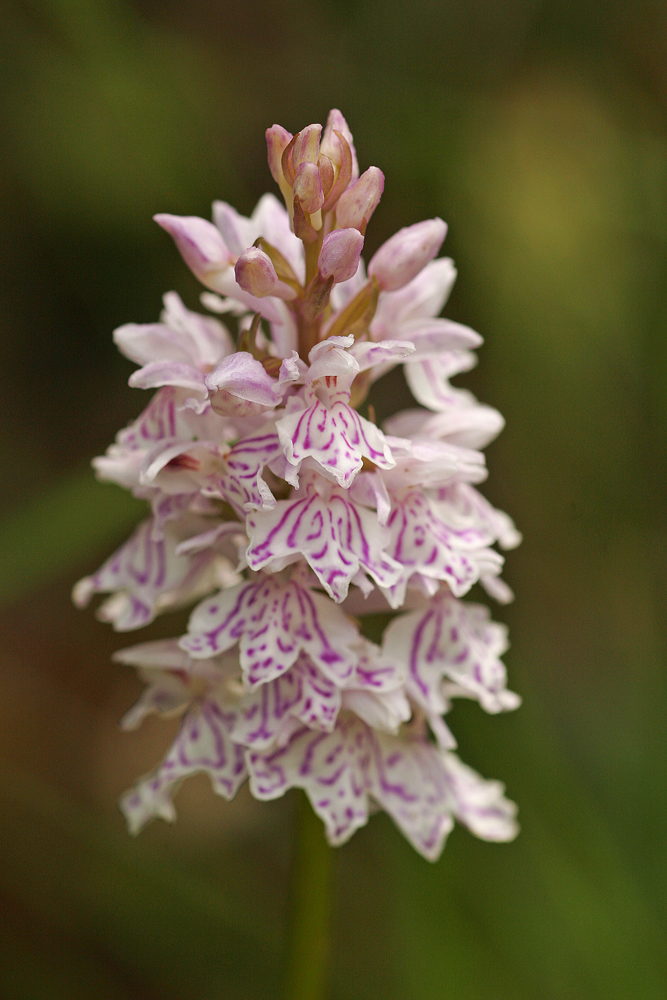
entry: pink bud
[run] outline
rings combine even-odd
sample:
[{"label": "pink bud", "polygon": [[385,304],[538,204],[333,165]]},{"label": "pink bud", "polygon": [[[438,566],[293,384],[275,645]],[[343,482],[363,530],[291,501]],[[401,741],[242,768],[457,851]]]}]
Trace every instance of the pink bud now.
[{"label": "pink bud", "polygon": [[347,142],[350,150],[352,163],[351,172],[351,180],[356,180],[359,176],[359,169],[352,135],[345,119],[339,109],[332,109],[329,114],[320,146],[320,152],[329,157],[336,166],[340,166],[341,162],[340,142],[334,132],[339,132]]},{"label": "pink bud", "polygon": [[293,137],[289,132],[280,125],[274,124],[271,128],[267,129],[265,134],[267,145],[268,162],[271,173],[276,183],[280,184],[282,173],[281,158],[285,149]]},{"label": "pink bud", "polygon": [[369,276],[375,276],[382,291],[393,291],[401,288],[413,279],[438,252],[447,233],[447,226],[439,217],[418,223],[400,230],[381,246],[371,260],[368,269]]},{"label": "pink bud", "polygon": [[184,260],[198,279],[210,288],[216,290],[216,278],[231,265],[233,259],[218,229],[211,223],[198,217],[182,217],[166,214],[154,215],[154,220],[172,236]]},{"label": "pink bud", "polygon": [[306,213],[311,214],[317,212],[321,207],[324,201],[320,179],[320,174],[317,164],[305,161],[297,167],[293,186],[294,196],[299,198],[301,206]]},{"label": "pink bud", "polygon": [[320,137],[322,130],[322,126],[318,124],[312,124],[301,130],[295,138],[292,154],[292,162],[295,172],[300,164],[307,162],[316,164],[319,155]]},{"label": "pink bud", "polygon": [[384,187],[384,176],[381,170],[375,167],[370,167],[352,184],[343,192],[337,204],[336,211],[336,224],[342,228],[354,227],[363,234],[370,219],[380,200]]},{"label": "pink bud", "polygon": [[263,251],[255,247],[250,247],[239,256],[235,266],[235,275],[237,283],[244,291],[256,297],[275,296],[287,300],[294,298],[296,293],[290,286],[280,281],[270,257]]},{"label": "pink bud", "polygon": [[356,228],[336,229],[324,238],[318,261],[318,269],[321,276],[325,279],[333,277],[335,283],[345,281],[353,277],[357,272],[361,252],[364,242],[364,238]]}]

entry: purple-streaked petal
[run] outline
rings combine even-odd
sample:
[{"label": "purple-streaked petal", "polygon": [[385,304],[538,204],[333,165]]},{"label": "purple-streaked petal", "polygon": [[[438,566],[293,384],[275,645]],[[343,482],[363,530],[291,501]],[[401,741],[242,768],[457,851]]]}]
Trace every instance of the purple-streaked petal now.
[{"label": "purple-streaked petal", "polygon": [[259,799],[272,799],[282,796],[290,787],[300,787],[305,790],[315,811],[324,822],[327,839],[332,846],[340,845],[350,838],[356,829],[366,824],[368,817],[368,805],[366,765],[369,753],[365,727],[351,715],[340,721],[332,733],[317,733],[305,728],[295,734],[286,746],[268,752],[248,751],[246,757],[252,794]]},{"label": "purple-streaked petal", "polygon": [[512,549],[519,545],[522,539],[511,518],[505,513],[494,508],[472,485],[465,483],[456,483],[438,490],[436,495],[440,503],[447,506],[447,521],[454,526],[462,526],[466,524],[473,524],[488,531],[489,544],[497,540],[503,549]]},{"label": "purple-streaked petal", "polygon": [[224,459],[224,470],[219,482],[219,488],[222,495],[243,518],[247,509],[270,509],[275,507],[276,501],[262,475],[264,468],[285,462],[278,436],[272,426],[264,426],[257,433],[243,438],[232,447]]},{"label": "purple-streaked petal", "polygon": [[116,631],[133,630],[149,623],[159,612],[181,606],[199,597],[215,584],[214,552],[204,552],[192,557],[177,556],[176,548],[183,532],[193,534],[203,519],[191,517],[175,525],[171,522],[165,526],[164,539],[154,540],[152,519],[143,522],[124,545],[94,574],[79,581],[73,591],[74,603],[79,607],[86,607],[94,593],[113,593],[111,597],[98,608],[98,617],[113,624]]},{"label": "purple-streaked petal", "polygon": [[447,836],[453,827],[452,810],[453,803],[440,751],[424,737],[412,736],[393,736],[368,730],[371,753],[369,792],[378,803],[392,818],[398,827],[417,851],[429,860],[435,861],[441,853]]},{"label": "purple-streaked petal", "polygon": [[456,596],[464,595],[480,577],[479,549],[486,556],[487,535],[472,526],[466,526],[458,530],[452,528],[439,515],[438,505],[429,499],[422,490],[413,489],[405,497],[394,501],[387,523],[390,539],[385,551],[405,568],[402,580],[386,594],[393,608],[401,606],[404,600],[406,585],[412,574],[417,573],[427,578],[446,582]]},{"label": "purple-streaked petal", "polygon": [[392,587],[402,577],[402,567],[384,552],[388,532],[380,526],[374,513],[350,501],[336,490],[326,501],[315,492],[277,503],[275,510],[250,513],[247,518],[247,530],[251,540],[247,553],[248,564],[253,570],[266,567],[270,570],[279,569],[303,556],[329,595],[339,602],[345,598],[350,583],[360,570],[372,578],[379,587]]},{"label": "purple-streaked petal", "polygon": [[486,780],[466,765],[462,763],[455,754],[443,754],[444,763],[456,818],[465,825],[479,838],[490,841],[506,842],[514,839],[520,830],[516,820],[516,805],[504,796],[504,785],[499,782]]},{"label": "purple-streaked petal", "polygon": [[517,708],[521,700],[506,688],[506,670],[500,658],[507,648],[507,631],[505,627],[490,621],[487,608],[461,602],[443,592],[424,608],[401,616],[390,623],[383,638],[383,653],[387,659],[392,658],[408,665],[408,679],[406,689],[411,698],[429,714],[442,714],[447,708],[442,682],[447,679],[460,688],[460,693],[478,700],[487,712],[496,713]]},{"label": "purple-streaked petal", "polygon": [[286,415],[275,424],[285,456],[297,473],[303,461],[309,458],[316,462],[325,478],[347,489],[362,468],[364,456],[382,469],[392,468],[395,464],[391,451],[381,431],[344,402],[336,402],[329,410],[323,403],[318,401],[307,409]]},{"label": "purple-streaked petal", "polygon": [[120,806],[132,834],[137,834],[147,822],[158,816],[172,823],[176,815],[170,794],[184,778],[196,773],[207,772],[215,793],[228,799],[232,798],[247,775],[242,748],[232,742],[229,735],[236,717],[235,710],[211,698],[191,710],[184,718],[179,732],[169,752],[160,766],[121,797]]},{"label": "purple-streaked petal", "polygon": [[341,704],[341,689],[318,670],[307,657],[301,654],[294,666],[284,674],[243,697],[239,706],[239,714],[231,736],[237,742],[258,750],[264,749],[275,743],[284,743],[283,734],[289,737],[296,719],[299,729],[304,723],[311,729],[329,732],[333,729]]},{"label": "purple-streaked petal", "polygon": [[240,661],[245,680],[249,688],[269,682],[284,673],[295,663],[302,650],[325,675],[340,684],[352,675],[357,658],[351,647],[358,639],[358,632],[346,615],[322,595],[300,585],[294,580],[286,581],[262,575],[259,579],[222,592],[201,603],[191,615],[188,635],[181,640],[181,645],[192,657],[211,657],[227,650],[240,642]]}]

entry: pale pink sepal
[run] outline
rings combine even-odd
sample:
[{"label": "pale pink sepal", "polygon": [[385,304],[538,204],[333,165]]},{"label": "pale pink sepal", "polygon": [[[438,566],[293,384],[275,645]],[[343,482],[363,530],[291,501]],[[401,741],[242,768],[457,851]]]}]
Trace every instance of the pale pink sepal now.
[{"label": "pale pink sepal", "polygon": [[233,262],[233,258],[217,228],[211,223],[198,217],[182,217],[166,214],[154,215],[154,220],[172,236],[184,260],[199,280],[214,291],[221,291],[219,278],[229,269]]},{"label": "pale pink sepal", "polygon": [[352,163],[351,181],[355,181],[359,176],[359,169],[357,157],[352,135],[346,120],[340,111],[334,108],[329,113],[320,145],[320,153],[326,155],[336,167],[340,168],[341,158],[340,144],[335,132],[339,132],[347,142],[351,153]]},{"label": "pale pink sepal", "polygon": [[401,288],[413,279],[438,252],[444,240],[447,230],[446,224],[440,218],[436,218],[418,223],[400,230],[381,246],[371,260],[368,269],[369,276],[375,276],[382,291],[393,291]]},{"label": "pale pink sepal", "polygon": [[293,137],[289,132],[280,125],[275,124],[266,130],[265,134],[267,145],[268,165],[273,178],[279,185],[284,181],[281,161],[282,155],[285,149]]},{"label": "pale pink sepal", "polygon": [[307,161],[300,163],[296,171],[293,186],[294,197],[298,197],[303,211],[312,214],[320,210],[324,201],[320,179],[320,174],[316,163]]},{"label": "pale pink sepal", "polygon": [[241,406],[242,402],[253,404],[253,412],[261,413],[264,409],[276,407],[278,400],[274,390],[275,382],[268,374],[262,364],[249,353],[241,351],[227,357],[205,378],[205,384],[211,394],[211,404],[218,413],[229,414],[250,415],[248,408]]}]

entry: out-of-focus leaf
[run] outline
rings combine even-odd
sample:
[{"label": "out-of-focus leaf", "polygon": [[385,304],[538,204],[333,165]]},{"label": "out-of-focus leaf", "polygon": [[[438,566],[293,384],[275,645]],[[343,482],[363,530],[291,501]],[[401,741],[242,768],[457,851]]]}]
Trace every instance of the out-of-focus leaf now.
[{"label": "out-of-focus leaf", "polygon": [[113,543],[145,513],[145,504],[114,485],[98,483],[90,470],[74,473],[51,486],[48,490],[0,522],[0,602],[16,598],[31,588],[48,582],[59,573],[72,569],[90,556],[92,565],[96,556]]}]

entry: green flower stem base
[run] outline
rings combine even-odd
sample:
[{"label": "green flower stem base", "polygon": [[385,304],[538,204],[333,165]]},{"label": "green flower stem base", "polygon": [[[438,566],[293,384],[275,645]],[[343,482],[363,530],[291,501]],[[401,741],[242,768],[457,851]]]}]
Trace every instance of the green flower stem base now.
[{"label": "green flower stem base", "polygon": [[322,822],[315,814],[305,794],[300,791],[296,812],[296,827],[291,892],[291,913],[286,958],[284,1000],[324,1000],[330,945],[330,924],[332,893],[333,851],[326,842]]}]

